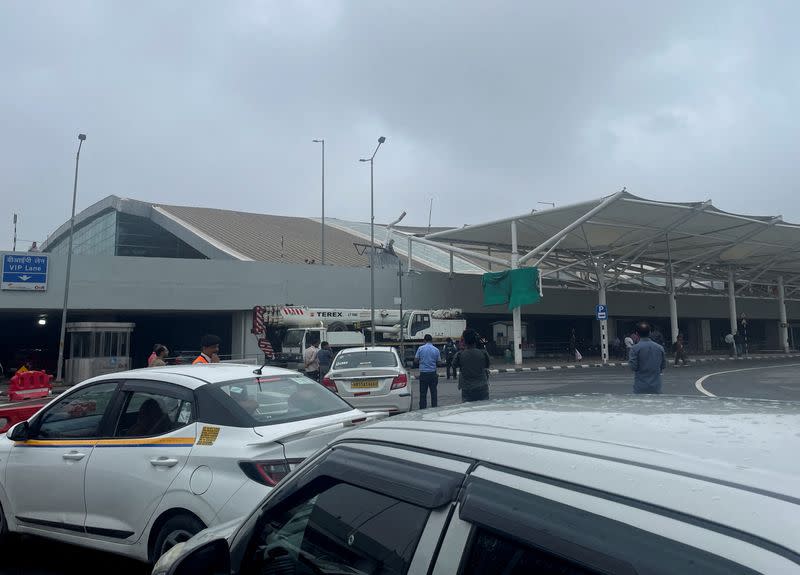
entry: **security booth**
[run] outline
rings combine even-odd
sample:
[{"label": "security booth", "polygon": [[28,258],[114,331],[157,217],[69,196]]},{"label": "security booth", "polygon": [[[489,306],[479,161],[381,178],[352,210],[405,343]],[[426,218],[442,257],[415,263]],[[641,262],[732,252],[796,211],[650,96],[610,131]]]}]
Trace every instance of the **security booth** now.
[{"label": "security booth", "polygon": [[[510,321],[498,321],[491,324],[492,334],[492,339],[498,351],[502,351],[509,348],[513,349],[515,345],[513,333],[513,323]],[[535,345],[528,338],[527,322],[521,322],[522,357],[525,359],[531,359],[535,357]]]},{"label": "security booth", "polygon": [[65,367],[65,383],[69,385],[75,384],[98,375],[128,370],[131,366],[130,338],[135,327],[135,323],[107,322],[79,322],[66,324],[69,344],[69,354]]}]

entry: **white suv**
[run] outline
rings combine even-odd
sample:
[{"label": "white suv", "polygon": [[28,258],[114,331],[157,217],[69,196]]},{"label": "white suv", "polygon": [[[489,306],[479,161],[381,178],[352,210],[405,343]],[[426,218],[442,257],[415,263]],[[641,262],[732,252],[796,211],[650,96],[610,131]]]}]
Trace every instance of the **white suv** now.
[{"label": "white suv", "polygon": [[526,575],[531,573],[724,575],[761,573],[786,575],[800,572],[800,403],[673,397],[583,396],[509,400],[401,415],[345,434],[301,466],[273,491],[244,523],[231,523],[205,532],[166,554],[153,571],[159,575],[319,573],[355,574],[396,573],[447,575]]}]

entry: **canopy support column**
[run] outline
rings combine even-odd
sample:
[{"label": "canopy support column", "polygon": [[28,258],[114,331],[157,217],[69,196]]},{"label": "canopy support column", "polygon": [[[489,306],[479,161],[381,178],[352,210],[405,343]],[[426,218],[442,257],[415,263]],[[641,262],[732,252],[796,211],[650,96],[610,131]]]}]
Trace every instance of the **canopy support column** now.
[{"label": "canopy support column", "polygon": [[[521,324],[521,307],[515,307],[512,312],[514,351],[514,361],[515,365],[522,365],[522,359]],[[518,269],[519,256],[518,251],[517,228],[517,221],[511,221],[511,270]]]},{"label": "canopy support column", "polygon": [[785,289],[783,276],[778,276],[778,298],[780,323],[779,327],[780,345],[784,352],[788,354],[790,350],[788,338],[788,321],[785,300]]},{"label": "canopy support column", "polygon": [[736,305],[735,282],[734,270],[731,267],[728,274],[728,286],[729,308],[730,330],[731,335],[735,335],[738,330],[737,325],[737,310]]}]

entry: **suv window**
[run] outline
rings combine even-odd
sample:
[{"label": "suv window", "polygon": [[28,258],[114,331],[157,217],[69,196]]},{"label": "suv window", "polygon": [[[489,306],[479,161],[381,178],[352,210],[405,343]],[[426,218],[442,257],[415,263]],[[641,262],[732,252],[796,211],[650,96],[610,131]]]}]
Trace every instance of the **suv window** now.
[{"label": "suv window", "polygon": [[428,518],[428,510],[381,494],[348,484],[324,481],[306,490],[300,501],[266,510],[265,519],[254,532],[254,541],[249,545],[252,552],[243,565],[242,574],[317,573],[336,573],[357,575],[378,574],[394,575],[406,573]]},{"label": "suv window", "polygon": [[75,438],[93,438],[98,436],[100,423],[111,403],[117,388],[117,382],[109,382],[90,386],[70,394],[59,401],[45,412],[39,420],[37,437],[46,439]]},{"label": "suv window", "polygon": [[198,398],[201,409],[200,420],[206,423],[225,422],[223,424],[246,427],[256,427],[314,418],[350,411],[352,407],[338,396],[318,383],[300,374],[282,374],[275,376],[259,376],[201,387],[201,393],[210,393],[216,405],[203,407],[203,402]]},{"label": "suv window", "polygon": [[533,573],[544,573],[558,575],[593,575],[599,572],[542,550],[525,545],[483,529],[478,529],[472,539],[472,543],[462,574],[467,575],[477,574],[484,575],[527,575]]},{"label": "suv window", "polygon": [[136,391],[127,393],[124,402],[125,406],[118,421],[114,437],[145,437],[165,434],[185,426],[193,421],[192,402],[159,394]]},{"label": "suv window", "polygon": [[397,359],[394,352],[390,351],[361,351],[355,352],[340,353],[337,357],[333,369],[383,368],[397,366]]}]

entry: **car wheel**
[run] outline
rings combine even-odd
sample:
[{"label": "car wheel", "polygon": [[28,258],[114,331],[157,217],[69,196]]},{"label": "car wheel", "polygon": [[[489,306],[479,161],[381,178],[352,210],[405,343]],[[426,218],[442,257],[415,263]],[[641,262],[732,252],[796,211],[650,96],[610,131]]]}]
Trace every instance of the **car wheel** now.
[{"label": "car wheel", "polygon": [[168,520],[161,528],[155,542],[151,555],[151,559],[154,563],[164,554],[177,544],[187,541],[196,534],[205,529],[205,525],[198,519],[189,515],[178,515]]}]

